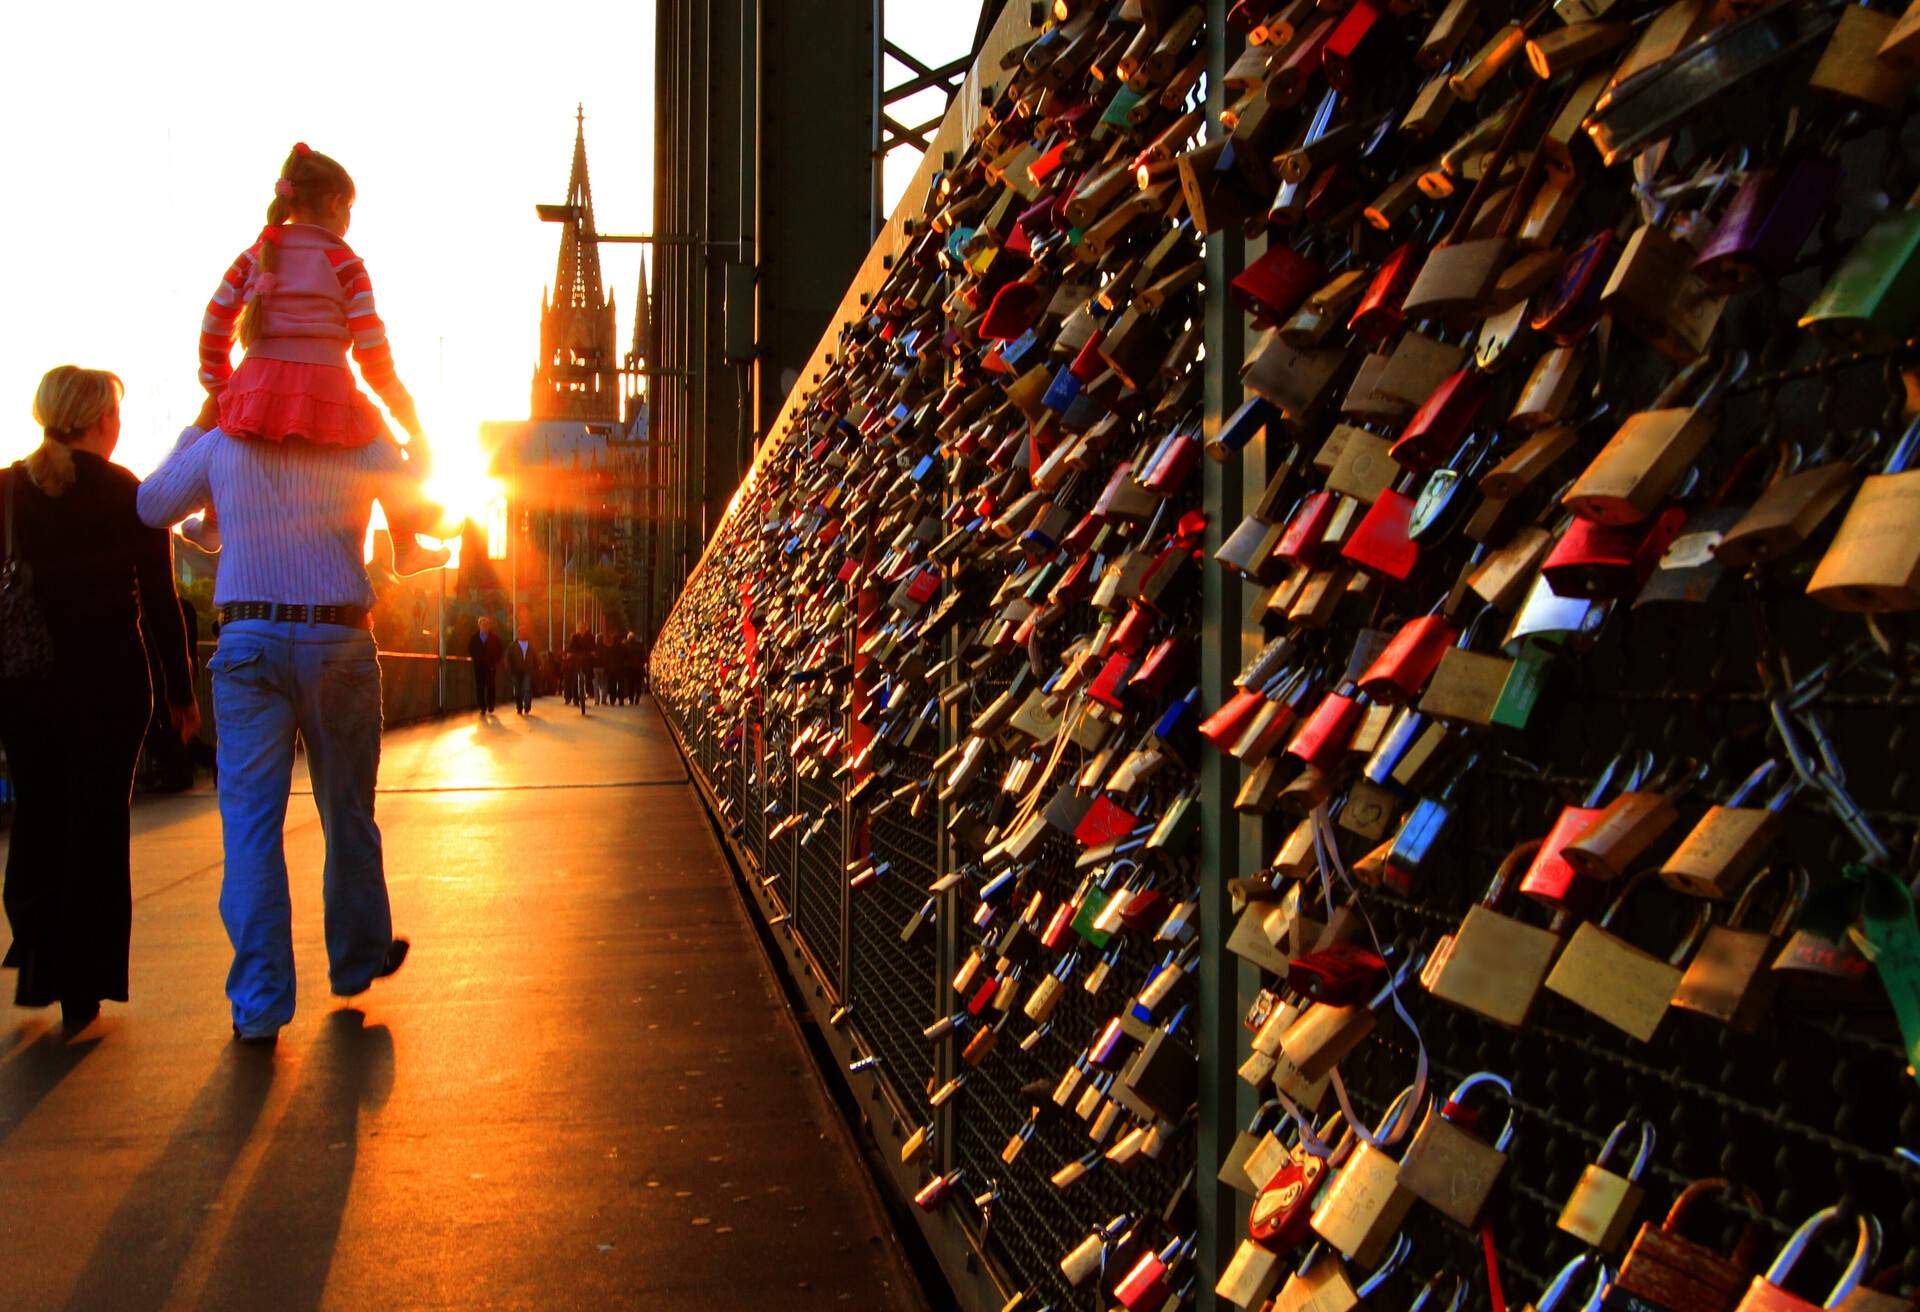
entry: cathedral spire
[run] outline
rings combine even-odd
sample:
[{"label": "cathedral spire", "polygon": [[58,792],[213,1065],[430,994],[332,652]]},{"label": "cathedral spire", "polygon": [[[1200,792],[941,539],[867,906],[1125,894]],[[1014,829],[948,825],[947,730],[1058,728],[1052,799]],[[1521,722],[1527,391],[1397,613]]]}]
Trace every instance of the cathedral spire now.
[{"label": "cathedral spire", "polygon": [[566,205],[557,209],[562,228],[556,278],[542,312],[542,354],[533,379],[531,415],[535,419],[613,420],[619,413],[615,309],[603,289],[584,140],[584,109],[576,107],[576,133]]}]

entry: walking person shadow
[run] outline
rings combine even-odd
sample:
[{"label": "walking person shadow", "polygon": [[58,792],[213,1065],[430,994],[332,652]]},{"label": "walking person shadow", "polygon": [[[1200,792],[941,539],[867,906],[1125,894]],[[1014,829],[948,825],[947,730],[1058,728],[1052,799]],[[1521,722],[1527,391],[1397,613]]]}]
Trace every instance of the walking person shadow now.
[{"label": "walking person shadow", "polygon": [[64,1307],[64,1312],[83,1312],[134,1307],[157,1308],[166,1303],[198,1240],[216,1211],[219,1197],[254,1130],[276,1072],[271,1056],[238,1044],[228,1045],[215,1069],[157,1157],[138,1175],[106,1224]]},{"label": "walking person shadow", "polygon": [[330,1013],[320,1037],[301,1063],[301,1082],[289,1102],[238,1206],[197,1306],[204,1309],[272,1308],[279,1312],[299,1312],[321,1306],[354,1175],[362,1111],[377,1111],[387,1101],[393,1083],[394,1051],[391,1033],[385,1025],[367,1026],[364,1012],[350,1007]]}]

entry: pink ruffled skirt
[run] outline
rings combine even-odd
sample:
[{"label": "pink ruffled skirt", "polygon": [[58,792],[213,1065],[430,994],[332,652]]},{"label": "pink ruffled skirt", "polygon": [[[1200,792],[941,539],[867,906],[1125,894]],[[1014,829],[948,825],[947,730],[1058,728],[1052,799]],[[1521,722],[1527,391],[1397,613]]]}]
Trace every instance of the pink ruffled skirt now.
[{"label": "pink ruffled skirt", "polygon": [[220,397],[220,426],[228,435],[275,442],[296,439],[322,444],[353,447],[366,445],[389,433],[386,422],[374,405],[357,387],[347,367],[249,356],[238,366]]}]

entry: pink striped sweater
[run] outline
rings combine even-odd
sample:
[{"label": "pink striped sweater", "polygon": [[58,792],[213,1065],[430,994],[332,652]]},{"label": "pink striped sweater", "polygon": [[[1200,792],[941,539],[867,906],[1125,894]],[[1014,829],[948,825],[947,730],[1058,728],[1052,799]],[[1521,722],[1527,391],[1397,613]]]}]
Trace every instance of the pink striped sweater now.
[{"label": "pink striped sweater", "polygon": [[[349,348],[366,382],[397,414],[408,398],[396,375],[383,324],[375,309],[372,288],[363,261],[338,237],[317,225],[287,224],[281,231],[279,267],[271,276],[261,329],[247,352],[265,358],[345,367]],[[207,307],[200,336],[200,382],[217,398],[232,375],[231,351],[239,317],[261,275],[258,242],[236,258]]]}]

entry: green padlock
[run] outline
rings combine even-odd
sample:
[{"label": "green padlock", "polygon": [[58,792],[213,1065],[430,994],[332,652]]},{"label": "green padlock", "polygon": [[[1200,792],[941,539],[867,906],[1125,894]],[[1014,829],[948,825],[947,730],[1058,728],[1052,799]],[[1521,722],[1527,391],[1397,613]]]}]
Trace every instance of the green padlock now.
[{"label": "green padlock", "polygon": [[1552,660],[1552,653],[1538,644],[1523,644],[1515,656],[1513,666],[1492,711],[1490,722],[1494,725],[1518,731],[1525,731],[1540,700]]},{"label": "green padlock", "polygon": [[1859,239],[1827,286],[1816,296],[1799,321],[1801,328],[1815,328],[1851,341],[1890,341],[1906,338],[1920,322],[1920,209],[1907,209],[1883,216]]}]

